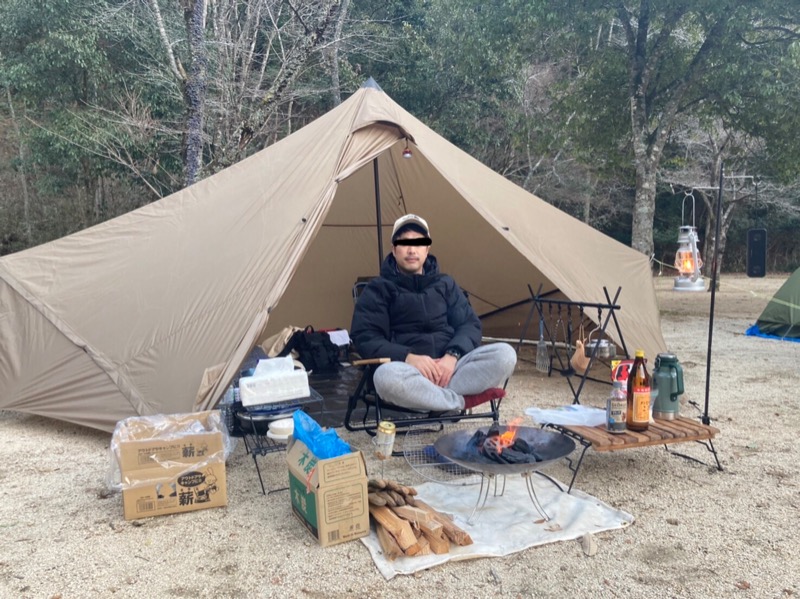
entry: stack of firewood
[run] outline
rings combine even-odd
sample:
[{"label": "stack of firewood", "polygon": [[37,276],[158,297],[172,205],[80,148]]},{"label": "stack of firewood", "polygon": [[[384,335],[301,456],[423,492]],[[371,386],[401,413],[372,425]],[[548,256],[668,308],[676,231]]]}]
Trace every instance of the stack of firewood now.
[{"label": "stack of firewood", "polygon": [[370,513],[375,523],[377,536],[384,554],[388,559],[393,560],[398,557],[449,553],[451,542],[460,546],[470,545],[473,541],[468,533],[454,524],[450,517],[436,510],[417,498],[416,489],[402,485],[393,480],[379,479],[372,479],[368,482]]}]

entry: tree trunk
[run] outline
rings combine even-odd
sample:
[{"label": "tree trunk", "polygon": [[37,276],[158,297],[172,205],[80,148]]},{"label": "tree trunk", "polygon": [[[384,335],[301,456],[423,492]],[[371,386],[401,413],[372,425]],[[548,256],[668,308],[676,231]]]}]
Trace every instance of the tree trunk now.
[{"label": "tree trunk", "polygon": [[33,245],[31,220],[30,213],[30,197],[28,189],[25,168],[25,148],[15,111],[10,90],[10,88],[6,87],[7,100],[10,112],[13,127],[18,143],[19,173],[19,177],[23,194],[23,217],[26,237],[25,242],[27,247]]},{"label": "tree trunk", "polygon": [[329,57],[330,63],[332,86],[332,97],[334,106],[341,104],[341,89],[339,67],[339,50],[341,43],[341,36],[345,19],[348,11],[350,0],[342,0],[340,10],[334,30],[334,39],[333,39]]},{"label": "tree trunk", "polygon": [[632,225],[632,248],[648,256],[652,256],[654,251],[653,228],[655,209],[657,166],[657,161],[648,157],[636,160],[636,187]]},{"label": "tree trunk", "polygon": [[205,0],[189,0],[183,5],[191,57],[191,62],[184,90],[184,94],[187,107],[187,119],[184,145],[185,185],[189,186],[199,180],[203,164],[203,127],[207,86],[207,67],[208,59],[205,38]]},{"label": "tree trunk", "polygon": [[[710,280],[714,273],[714,260],[716,221],[716,203],[717,201],[716,196],[712,202],[706,201],[706,205],[708,209],[708,216],[706,228],[706,237],[704,245],[703,254],[706,260],[706,275]],[[719,241],[717,246],[716,287],[719,291],[719,281],[727,239],[727,234],[732,223],[736,202],[734,200],[726,206],[723,204],[720,227]]]}]

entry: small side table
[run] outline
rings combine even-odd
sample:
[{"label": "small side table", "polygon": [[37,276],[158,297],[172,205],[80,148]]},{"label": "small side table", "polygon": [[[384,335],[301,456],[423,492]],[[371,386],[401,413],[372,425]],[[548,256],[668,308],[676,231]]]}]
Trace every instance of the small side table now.
[{"label": "small side table", "polygon": [[651,422],[647,431],[641,432],[610,433],[606,431],[604,423],[595,427],[571,425],[543,424],[543,428],[552,428],[576,440],[583,448],[576,465],[570,461],[570,470],[574,473],[567,492],[571,491],[586,452],[590,447],[599,452],[619,451],[626,449],[659,445],[664,445],[666,450],[675,455],[706,465],[710,465],[696,458],[670,450],[669,445],[693,441],[703,444],[713,456],[719,471],[723,470],[712,440],[720,431],[716,428],[685,417],[679,417],[673,420],[657,420]]}]

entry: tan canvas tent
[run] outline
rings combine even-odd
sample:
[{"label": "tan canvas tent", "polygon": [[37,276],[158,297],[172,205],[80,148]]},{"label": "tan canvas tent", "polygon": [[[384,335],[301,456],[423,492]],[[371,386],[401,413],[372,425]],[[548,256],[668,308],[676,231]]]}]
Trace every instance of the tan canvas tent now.
[{"label": "tan canvas tent", "polygon": [[[485,335],[517,336],[528,308],[501,310],[529,298],[528,285],[581,301],[605,303],[603,287],[622,289],[618,319],[628,347],[642,348],[651,356],[665,349],[648,259],[565,214],[503,178],[445,140],[397,105],[371,81],[338,107],[288,137],[229,168],[171,196],[79,233],[0,259],[0,408],[42,415],[110,431],[119,419],[134,415],[182,412],[213,406],[256,342],[285,325],[349,328],[352,311],[351,289],[358,276],[377,275],[379,260],[388,250],[392,221],[406,212],[418,213],[428,220],[439,264],[467,290],[478,313],[499,315],[485,320]],[[378,250],[376,199],[380,202],[383,248]],[[413,157],[402,158],[406,146]]]}]

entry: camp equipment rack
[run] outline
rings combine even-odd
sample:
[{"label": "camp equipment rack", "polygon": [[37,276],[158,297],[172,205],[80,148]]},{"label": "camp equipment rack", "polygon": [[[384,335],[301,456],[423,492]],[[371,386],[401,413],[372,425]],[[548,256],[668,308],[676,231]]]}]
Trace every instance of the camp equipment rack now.
[{"label": "camp equipment rack", "polygon": [[[573,395],[573,404],[580,404],[580,395],[587,379],[611,385],[610,379],[604,380],[591,377],[589,373],[593,365],[597,360],[597,345],[593,349],[584,372],[576,372],[570,363],[569,351],[572,347],[572,339],[565,339],[566,352],[554,351],[558,344],[558,327],[547,321],[553,309],[557,309],[560,322],[562,310],[566,310],[571,320],[573,310],[579,314],[579,324],[588,318],[584,313],[590,310],[597,310],[597,327],[593,331],[597,339],[603,338],[608,328],[612,323],[624,358],[628,358],[628,352],[616,315],[621,308],[617,303],[622,288],[618,287],[613,299],[604,285],[603,290],[606,299],[606,303],[599,303],[554,299],[549,297],[558,290],[542,294],[542,286],[534,293],[532,287],[527,285],[531,296],[531,307],[521,332],[518,349],[521,347],[534,314],[538,314],[540,321],[544,323],[545,341],[554,350],[551,356],[551,367],[548,376],[552,375],[553,362],[557,360],[559,371],[567,380]],[[575,376],[579,377],[577,387],[573,380]],[[547,306],[548,315],[544,314]]]},{"label": "camp equipment rack", "polygon": [[285,490],[289,487],[278,488],[267,491],[261,473],[258,458],[274,453],[286,451],[287,445],[285,441],[271,438],[268,434],[268,422],[283,417],[287,417],[297,409],[305,409],[310,404],[323,402],[323,397],[311,387],[309,396],[275,403],[248,409],[242,406],[240,402],[220,405],[231,436],[242,438],[246,453],[252,456],[263,494],[267,495],[279,491]]}]

